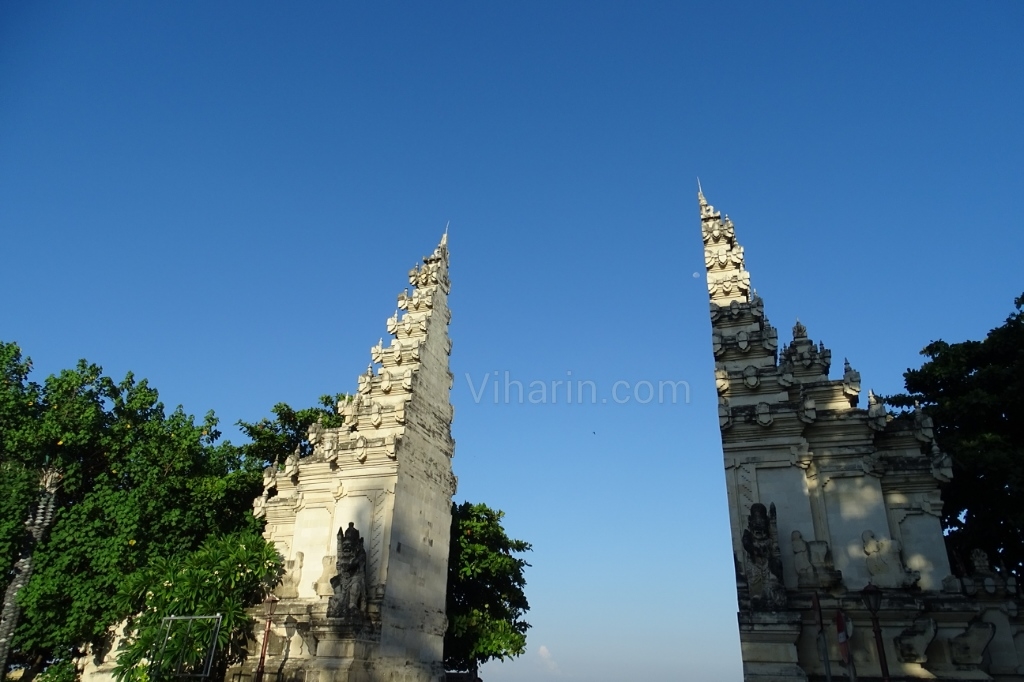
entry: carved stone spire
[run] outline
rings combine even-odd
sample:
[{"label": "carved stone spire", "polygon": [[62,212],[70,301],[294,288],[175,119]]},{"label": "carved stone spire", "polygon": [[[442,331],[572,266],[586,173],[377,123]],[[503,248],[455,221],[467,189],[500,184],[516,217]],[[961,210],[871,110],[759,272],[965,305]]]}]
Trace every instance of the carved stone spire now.
[{"label": "carved stone spire", "polygon": [[734,226],[726,214],[724,218],[706,200],[703,194],[699,189],[698,198],[701,218],[709,294],[713,303],[720,305],[728,305],[733,301],[750,302],[750,275],[745,269],[743,249],[736,240]]}]

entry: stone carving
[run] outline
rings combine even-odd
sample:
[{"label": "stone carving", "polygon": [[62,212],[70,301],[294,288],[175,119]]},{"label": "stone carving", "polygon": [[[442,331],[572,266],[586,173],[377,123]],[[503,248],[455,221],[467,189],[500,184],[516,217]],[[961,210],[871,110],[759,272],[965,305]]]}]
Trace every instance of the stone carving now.
[{"label": "stone carving", "polygon": [[952,461],[948,454],[940,451],[938,445],[933,441],[931,447],[931,467],[932,475],[938,480],[942,482],[949,482],[952,478]]},{"label": "stone carving", "polygon": [[396,364],[402,364],[404,358],[403,353],[403,344],[397,339],[392,342],[390,349],[394,360]]},{"label": "stone carving", "polygon": [[264,517],[266,514],[266,508],[268,500],[268,496],[265,491],[264,494],[254,499],[253,504],[253,516],[258,519]]},{"label": "stone carving", "polygon": [[280,584],[274,592],[280,598],[298,598],[298,588],[301,576],[304,556],[302,552],[297,552],[294,559],[285,561],[285,573]]},{"label": "stone carving", "polygon": [[310,425],[307,431],[307,439],[315,454],[323,450],[325,431],[322,422],[322,418],[318,418],[317,421]]},{"label": "stone carving", "polygon": [[769,427],[773,422],[773,418],[771,414],[771,409],[769,404],[765,402],[762,402],[757,404],[755,412],[755,419],[758,424],[763,427]]},{"label": "stone carving", "polygon": [[398,330],[398,311],[396,310],[393,316],[389,318],[386,323],[386,327],[389,334],[396,335]]},{"label": "stone carving", "polygon": [[397,299],[397,303],[398,309],[403,310],[408,310],[409,299],[408,288],[406,288],[403,292],[399,293]]},{"label": "stone carving", "polygon": [[276,464],[270,465],[264,468],[263,473],[263,485],[264,495],[268,495],[269,491],[276,488],[278,471]]},{"label": "stone carving", "polygon": [[869,390],[868,403],[869,403],[868,412],[868,426],[874,430],[881,431],[885,429],[887,422],[887,414],[884,406],[872,390]]},{"label": "stone carving", "polygon": [[745,271],[739,271],[737,272],[728,272],[718,276],[708,275],[708,288],[711,295],[718,293],[729,295],[734,293],[749,292],[750,280],[749,272]]},{"label": "stone carving", "polygon": [[914,407],[914,432],[915,438],[923,443],[931,443],[934,439],[934,426],[932,418],[925,414],[921,408],[920,403],[915,400]]},{"label": "stone carving", "polygon": [[902,547],[898,541],[885,538],[877,538],[872,530],[866,530],[862,535],[863,548],[866,556],[866,562],[868,571],[871,576],[871,583],[881,588],[899,588],[913,586],[920,578],[920,572],[906,569],[901,555]]},{"label": "stone carving", "polygon": [[359,436],[355,441],[354,456],[359,463],[364,463],[367,458],[367,454],[366,450],[367,444],[366,440],[363,436]]},{"label": "stone carving", "polygon": [[[796,382],[793,373],[793,364],[788,358],[780,362],[778,369],[778,378],[777,380],[780,386],[787,388],[793,386]],[[783,358],[788,354],[788,348],[784,348],[782,354]]]},{"label": "stone carving", "polygon": [[286,458],[284,465],[284,469],[283,473],[286,478],[290,478],[294,481],[297,481],[299,473],[299,462],[301,454],[301,446],[297,446],[293,452]]},{"label": "stone carving", "polygon": [[760,503],[754,503],[750,508],[747,528],[743,531],[742,542],[746,559],[746,576],[749,587],[752,609],[778,611],[786,606],[787,600],[783,579],[781,553],[779,546],[775,504],[771,504],[770,510]]},{"label": "stone carving", "polygon": [[995,634],[995,625],[987,622],[977,621],[970,625],[965,632],[951,639],[951,654],[954,664],[961,666],[976,666],[982,663],[985,650]]},{"label": "stone carving", "polygon": [[322,596],[331,596],[335,593],[330,581],[336,572],[336,556],[330,555],[322,558],[323,571],[320,578],[312,584],[317,595]]},{"label": "stone carving", "polygon": [[744,384],[749,388],[753,389],[759,387],[760,381],[757,368],[753,365],[749,365],[743,369],[743,376]]},{"label": "stone carving", "polygon": [[762,332],[762,345],[765,350],[774,351],[778,348],[778,332],[774,327],[766,323]]},{"label": "stone carving", "polygon": [[824,374],[828,375],[831,363],[831,350],[824,346],[823,342],[819,342],[818,349],[818,361],[822,366]]},{"label": "stone carving", "polygon": [[895,640],[900,659],[904,662],[923,664],[927,662],[926,650],[935,637],[937,630],[937,622],[931,618],[921,618],[914,621],[912,625],[901,633]]},{"label": "stone carving", "polygon": [[816,404],[814,399],[805,395],[802,400],[802,404],[798,414],[799,419],[805,423],[813,423],[816,419],[817,415],[816,410]]},{"label": "stone carving", "polygon": [[403,388],[407,391],[412,391],[412,369],[407,369],[402,379],[402,384]]},{"label": "stone carving", "polygon": [[730,403],[728,398],[723,397],[719,397],[719,404],[718,408],[720,424],[720,429],[726,429],[732,426],[733,421]]},{"label": "stone carving", "polygon": [[397,443],[399,439],[396,435],[392,434],[385,437],[384,441],[385,451],[388,457],[392,459],[395,459],[397,455]]},{"label": "stone carving", "polygon": [[859,395],[861,388],[861,376],[859,372],[853,369],[848,360],[844,358],[843,393],[850,399],[851,405],[855,407],[859,399]]},{"label": "stone carving", "polygon": [[381,338],[376,345],[371,348],[371,359],[373,363],[380,364],[384,363],[384,352],[383,339]]},{"label": "stone carving", "polygon": [[343,418],[342,430],[344,434],[357,429],[359,421],[359,413],[363,400],[361,394],[358,394],[351,399],[344,402],[340,401],[338,405],[338,412]]},{"label": "stone carving", "polygon": [[382,370],[379,376],[381,377],[380,385],[382,392],[386,394],[390,393],[392,386],[392,381],[390,372],[386,370]]},{"label": "stone carving", "polygon": [[795,324],[793,328],[793,337],[794,341],[800,339],[806,339],[808,334],[806,326],[804,325],[797,319]]},{"label": "stone carving", "polygon": [[798,586],[802,588],[833,588],[842,584],[842,573],[834,568],[832,555],[827,542],[823,541],[806,541],[799,530],[794,530],[791,536],[794,558],[794,563],[798,581]]},{"label": "stone carving", "polygon": [[358,377],[358,393],[362,395],[368,395],[372,389],[372,380],[374,377],[374,373],[372,364],[367,367],[366,372]]},{"label": "stone carving", "polygon": [[741,331],[736,334],[736,340],[737,346],[741,352],[747,352],[750,348],[749,334],[745,331]]},{"label": "stone carving", "polygon": [[715,331],[712,335],[712,347],[714,355],[717,358],[724,354],[725,350],[723,335]]},{"label": "stone carving", "polygon": [[972,568],[972,576],[963,578],[964,591],[971,596],[982,590],[989,595],[1008,593],[1012,595],[1016,593],[1016,578],[1008,573],[1004,566],[1000,573],[996,573],[991,566],[988,554],[980,549],[974,549],[971,553],[970,559]]},{"label": "stone carving", "polygon": [[328,602],[327,617],[332,618],[343,618],[357,620],[362,620],[366,613],[366,553],[363,540],[353,522],[349,522],[348,528],[343,531],[339,529],[337,541],[339,550],[336,566],[337,575],[329,581],[334,591]]},{"label": "stone carving", "polygon": [[721,395],[729,391],[730,381],[728,371],[722,366],[715,368],[716,388],[717,392]]},{"label": "stone carving", "polygon": [[371,415],[370,420],[371,425],[375,428],[379,428],[382,422],[382,409],[380,405],[376,403],[371,403],[370,408]]}]

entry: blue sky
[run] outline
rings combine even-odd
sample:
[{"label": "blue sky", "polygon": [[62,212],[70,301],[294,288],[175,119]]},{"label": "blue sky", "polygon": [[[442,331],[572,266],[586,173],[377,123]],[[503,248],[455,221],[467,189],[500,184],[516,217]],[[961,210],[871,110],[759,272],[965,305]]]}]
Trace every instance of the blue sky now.
[{"label": "blue sky", "polygon": [[[531,541],[529,651],[516,662],[486,666],[487,681],[740,680],[741,672],[695,180],[699,174],[709,201],[734,219],[758,293],[785,340],[796,316],[835,353],[834,376],[846,356],[876,393],[895,393],[926,342],[978,338],[1005,318],[1024,289],[1020,198],[1024,195],[1024,5],[1017,3],[452,3],[3,3],[0,7],[0,279],[4,292],[0,338],[21,343],[42,376],[86,357],[117,377],[131,369],[197,416],[213,408],[226,425],[263,416],[278,400],[308,406],[322,393],[353,390],[412,265],[431,250],[450,220],[458,497],[503,508],[510,534]],[[470,386],[506,372],[519,381],[592,380],[605,398],[616,381],[687,381],[691,400],[581,404],[495,404],[489,391],[476,403]]]}]

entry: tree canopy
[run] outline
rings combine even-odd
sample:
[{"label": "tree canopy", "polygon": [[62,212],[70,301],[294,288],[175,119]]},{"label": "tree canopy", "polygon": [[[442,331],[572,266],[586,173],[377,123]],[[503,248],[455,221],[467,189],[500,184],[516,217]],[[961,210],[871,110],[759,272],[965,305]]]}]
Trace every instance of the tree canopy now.
[{"label": "tree canopy", "polygon": [[[260,530],[251,513],[251,501],[261,488],[263,462],[226,443],[218,443],[217,420],[211,411],[199,422],[179,408],[167,413],[155,390],[129,373],[120,383],[104,375],[99,366],[82,361],[39,384],[30,379],[31,363],[16,344],[0,342],[0,589],[5,589],[13,578],[15,563],[28,552],[32,558],[32,575],[16,597],[21,610],[8,663],[25,665],[33,672],[48,663],[70,660],[87,642],[101,647],[107,642],[108,628],[129,614],[115,601],[119,586],[159,558],[190,552],[211,536]],[[24,523],[37,499],[39,473],[45,464],[62,472],[52,525],[36,545],[27,535]]]},{"label": "tree canopy", "polygon": [[509,538],[501,523],[504,514],[485,505],[466,502],[459,505],[453,505],[448,576],[447,613],[449,624],[444,643],[445,667],[451,671],[476,671],[479,665],[489,660],[519,656],[526,650],[526,632],[531,625],[522,619],[529,607],[525,592],[524,568],[528,566],[525,560],[514,555],[531,550],[530,543]]},{"label": "tree canopy", "polygon": [[950,343],[940,340],[930,343],[920,353],[928,358],[920,368],[908,370],[904,375],[907,393],[887,399],[892,404],[909,408],[916,400],[933,419],[938,446],[953,458],[953,478],[944,491],[943,525],[953,563],[961,567],[968,564],[971,550],[984,549],[996,565],[1002,564],[1019,573],[1024,567],[1024,506],[1020,502],[1024,490],[1024,295],[1015,301],[1016,309],[1001,326],[991,330],[984,340]]}]

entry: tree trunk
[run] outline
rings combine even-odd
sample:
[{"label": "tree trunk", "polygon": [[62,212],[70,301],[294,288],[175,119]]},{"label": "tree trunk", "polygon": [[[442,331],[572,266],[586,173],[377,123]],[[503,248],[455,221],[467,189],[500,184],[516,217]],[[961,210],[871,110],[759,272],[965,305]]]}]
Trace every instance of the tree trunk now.
[{"label": "tree trunk", "polygon": [[0,679],[5,678],[8,657],[11,643],[20,615],[20,608],[17,603],[18,591],[28,583],[32,573],[34,548],[40,541],[53,520],[56,490],[62,475],[58,470],[48,467],[41,473],[40,484],[40,499],[34,512],[30,513],[25,525],[30,535],[30,540],[15,565],[13,578],[5,591],[3,605],[0,611]]}]

